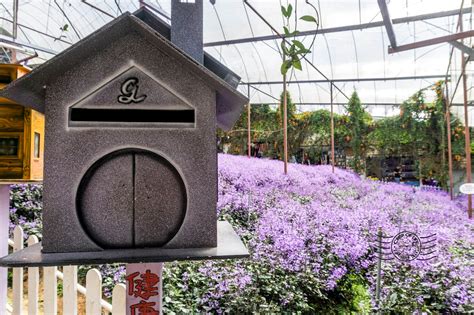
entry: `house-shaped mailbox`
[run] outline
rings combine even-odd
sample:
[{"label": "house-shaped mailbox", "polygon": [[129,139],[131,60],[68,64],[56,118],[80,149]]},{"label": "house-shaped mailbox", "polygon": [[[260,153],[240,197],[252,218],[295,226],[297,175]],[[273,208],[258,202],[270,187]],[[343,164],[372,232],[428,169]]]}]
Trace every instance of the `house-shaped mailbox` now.
[{"label": "house-shaped mailbox", "polygon": [[[0,183],[7,183],[30,182],[41,181],[43,177],[43,156],[44,134],[44,115],[30,108],[25,108],[21,105],[7,99],[0,97]],[[16,79],[30,72],[30,69],[24,66],[16,64],[0,64],[0,90]]]},{"label": "house-shaped mailbox", "polygon": [[[231,128],[247,99],[235,89],[240,78],[209,56],[181,49],[180,41],[194,49],[196,45],[187,42],[182,31],[173,39],[173,29],[144,8],[133,14],[125,13],[22,78],[9,85],[0,95],[45,113],[46,126],[45,151],[43,234],[43,243],[1,258],[0,266],[29,266],[121,262],[157,262],[170,260],[245,257],[248,252],[228,222],[216,222],[217,179],[216,127]],[[199,10],[190,7],[174,8],[172,14],[177,10],[193,10],[195,18],[202,19],[202,1],[196,1]]]}]

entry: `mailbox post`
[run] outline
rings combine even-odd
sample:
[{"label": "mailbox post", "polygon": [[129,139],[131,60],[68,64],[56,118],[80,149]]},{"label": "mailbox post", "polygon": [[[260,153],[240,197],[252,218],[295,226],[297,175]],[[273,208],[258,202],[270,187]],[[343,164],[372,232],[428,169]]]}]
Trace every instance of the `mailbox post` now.
[{"label": "mailbox post", "polygon": [[[20,79],[15,81],[0,92],[0,96],[25,105],[45,115],[45,152],[43,232],[42,242],[0,259],[0,266],[16,267],[116,263],[156,263],[178,260],[239,258],[248,256],[247,250],[229,223],[216,221],[217,189],[217,152],[215,140],[216,128],[230,129],[239,117],[247,98],[236,90],[240,78],[209,55],[196,56],[196,51],[186,51],[186,47],[196,48],[179,32],[173,32],[168,25],[142,7],[133,14],[127,12]],[[173,16],[183,12],[202,22],[202,0],[173,8]],[[202,34],[192,33],[188,37],[202,40]]]},{"label": "mailbox post", "polygon": [[[8,255],[9,224],[9,185],[0,184],[0,256],[4,256]],[[0,267],[0,315],[6,314],[7,296],[7,268]]]}]

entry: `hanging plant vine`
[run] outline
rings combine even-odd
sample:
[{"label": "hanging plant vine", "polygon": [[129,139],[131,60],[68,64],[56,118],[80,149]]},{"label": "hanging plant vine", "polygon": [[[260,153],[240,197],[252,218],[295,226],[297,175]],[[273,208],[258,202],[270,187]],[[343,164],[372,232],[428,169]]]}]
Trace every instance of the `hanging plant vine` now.
[{"label": "hanging plant vine", "polygon": [[[301,61],[311,50],[315,42],[316,34],[315,34],[309,47],[307,48],[302,41],[295,39],[295,37],[300,33],[297,29],[297,22],[300,20],[316,24],[316,33],[319,28],[320,20],[319,10],[307,0],[306,3],[315,11],[315,16],[307,15],[302,16],[298,19],[296,11],[291,4],[291,3],[286,6],[281,6],[281,12],[284,19],[284,27],[283,25],[284,37],[281,43],[282,55],[281,74],[285,75],[292,69],[302,70]],[[292,30],[291,23],[293,12],[295,17],[294,30]],[[287,40],[292,37],[294,39]],[[297,0],[296,5],[297,7]]]}]

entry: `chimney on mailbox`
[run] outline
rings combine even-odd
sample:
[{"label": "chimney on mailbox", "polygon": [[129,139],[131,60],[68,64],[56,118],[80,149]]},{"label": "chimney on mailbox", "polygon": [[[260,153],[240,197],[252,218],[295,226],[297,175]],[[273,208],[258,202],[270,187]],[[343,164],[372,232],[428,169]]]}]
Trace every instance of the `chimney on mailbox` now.
[{"label": "chimney on mailbox", "polygon": [[194,59],[201,64],[203,64],[203,0],[172,0],[171,17],[171,42],[176,45]]}]

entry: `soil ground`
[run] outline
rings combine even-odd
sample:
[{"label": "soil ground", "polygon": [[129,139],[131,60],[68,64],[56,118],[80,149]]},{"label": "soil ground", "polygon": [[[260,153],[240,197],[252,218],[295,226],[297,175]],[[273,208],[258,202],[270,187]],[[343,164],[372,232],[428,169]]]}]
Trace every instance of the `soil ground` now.
[{"label": "soil ground", "polygon": [[[28,279],[27,271],[25,269],[24,276],[24,290],[23,305],[23,309],[22,314],[28,314],[28,287],[27,283]],[[44,314],[43,305],[43,298],[44,300],[43,291],[43,279],[42,274],[40,274],[39,295],[39,310],[38,314]],[[69,315],[63,313],[62,307],[63,301],[61,289],[62,288],[60,279],[58,282],[58,314]],[[78,293],[77,299],[78,299],[78,314],[85,314],[85,298],[82,294]],[[8,303],[12,306],[12,295],[13,295],[11,286],[8,289]]]}]

